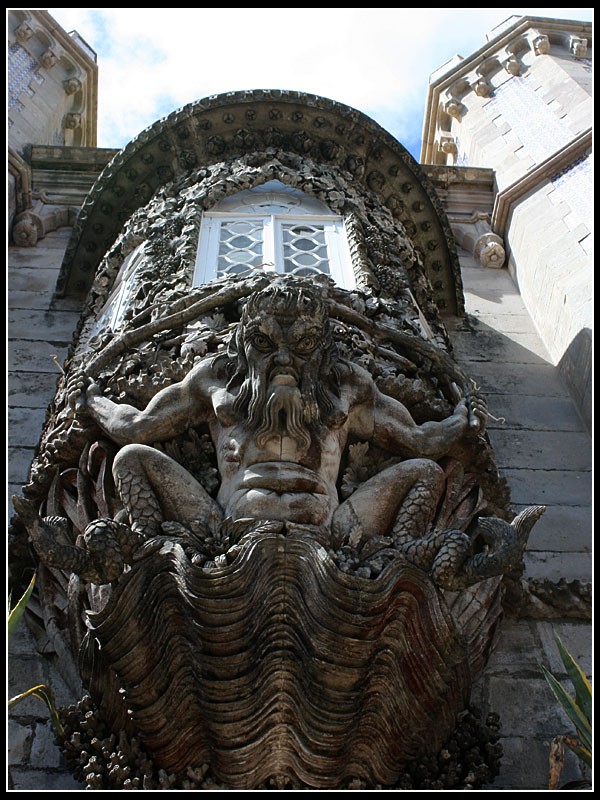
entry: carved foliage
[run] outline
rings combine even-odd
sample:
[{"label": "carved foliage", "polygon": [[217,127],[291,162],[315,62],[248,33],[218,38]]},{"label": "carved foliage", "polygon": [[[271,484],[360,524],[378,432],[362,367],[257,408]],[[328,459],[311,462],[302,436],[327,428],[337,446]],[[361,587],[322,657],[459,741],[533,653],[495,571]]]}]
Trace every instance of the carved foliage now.
[{"label": "carved foliage", "polygon": [[[358,524],[348,523],[341,541],[333,527],[279,519],[222,520],[213,501],[224,474],[205,427],[192,426],[155,444],[171,465],[164,478],[186,471],[204,488],[207,512],[188,523],[164,514],[155,534],[146,535],[124,514],[122,484],[113,484],[110,467],[119,447],[101,442],[101,432],[92,418],[74,414],[72,397],[82,370],[99,382],[103,396],[141,409],[165,386],[178,383],[204,364],[219,365],[232,360],[242,307],[271,283],[267,276],[217,282],[181,298],[175,275],[169,304],[157,304],[150,275],[162,258],[176,262],[185,243],[186,208],[167,196],[173,216],[165,221],[158,213],[129,234],[147,233],[149,297],[119,335],[98,340],[92,356],[84,335],[59,392],[25,498],[15,504],[41,559],[50,567],[74,573],[69,603],[71,619],[87,619],[87,635],[78,622],[71,638],[80,652],[83,679],[109,729],[138,737],[156,765],[180,776],[209,762],[215,775],[232,788],[252,788],[279,775],[313,788],[335,788],[352,779],[393,786],[404,764],[419,752],[436,753],[451,732],[458,713],[466,706],[471,681],[485,662],[499,614],[499,581],[504,569],[517,565],[527,536],[500,517],[488,524],[480,513],[506,515],[504,490],[484,435],[466,438],[446,460],[414,460],[413,509],[364,543]],[[448,418],[456,402],[456,383],[468,392],[469,382],[443,349],[415,334],[406,298],[340,290],[324,280],[321,286],[290,280],[280,300],[281,309],[301,306],[329,316],[333,375],[353,374],[404,404],[418,423]],[[336,489],[351,518],[365,482],[395,469],[404,482],[409,474],[400,455],[357,441],[341,456]],[[443,588],[458,589],[463,602],[448,607]],[[154,501],[141,488],[136,508],[144,514]],[[298,480],[305,480],[310,460],[297,466]],[[297,309],[297,318],[310,323],[310,312]],[[235,369],[229,369],[227,386],[234,386]]]}]

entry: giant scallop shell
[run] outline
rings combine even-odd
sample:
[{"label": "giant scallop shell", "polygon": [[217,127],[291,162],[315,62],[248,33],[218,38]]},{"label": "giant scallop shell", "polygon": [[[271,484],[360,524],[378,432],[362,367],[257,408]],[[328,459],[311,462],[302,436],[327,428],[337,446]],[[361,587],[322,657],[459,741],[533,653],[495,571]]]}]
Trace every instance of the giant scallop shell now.
[{"label": "giant scallop shell", "polygon": [[121,578],[103,610],[89,614],[89,633],[84,658],[90,692],[113,728],[129,726],[156,764],[171,773],[184,774],[187,768],[209,763],[215,777],[233,788],[252,789],[274,776],[286,776],[309,787],[333,789],[349,778],[360,778],[369,784],[394,785],[403,763],[421,753],[437,753],[467,703],[472,676],[466,642],[438,590],[425,573],[398,557],[374,580],[343,573],[320,543],[307,535],[266,532],[247,539],[232,564],[210,571],[194,565],[179,544],[168,543],[136,564]]}]

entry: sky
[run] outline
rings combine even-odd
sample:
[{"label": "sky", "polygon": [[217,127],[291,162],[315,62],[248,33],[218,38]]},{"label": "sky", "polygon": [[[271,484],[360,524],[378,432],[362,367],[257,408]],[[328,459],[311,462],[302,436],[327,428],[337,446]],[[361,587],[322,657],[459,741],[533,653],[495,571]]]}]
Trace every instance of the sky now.
[{"label": "sky", "polygon": [[49,8],[49,12],[67,32],[75,29],[96,52],[99,68],[98,147],[122,148],[145,128],[184,105],[210,95],[240,90],[285,89],[320,95],[358,109],[384,127],[419,160],[424,110],[429,76],[457,53],[465,58],[485,44],[489,32],[513,14],[592,21],[594,8],[499,8],[483,9],[437,8],[413,9],[379,8],[299,8],[107,9]]}]

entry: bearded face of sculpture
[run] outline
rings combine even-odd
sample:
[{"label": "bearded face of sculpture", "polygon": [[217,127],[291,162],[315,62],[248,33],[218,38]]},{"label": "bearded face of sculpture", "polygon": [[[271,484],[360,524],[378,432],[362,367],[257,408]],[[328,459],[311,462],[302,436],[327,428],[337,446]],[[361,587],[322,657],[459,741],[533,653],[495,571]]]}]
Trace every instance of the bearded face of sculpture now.
[{"label": "bearded face of sculpture", "polygon": [[333,343],[326,308],[316,295],[301,291],[297,293],[291,292],[289,287],[274,286],[258,295],[247,304],[235,338],[235,355],[238,366],[237,375],[245,375],[233,408],[247,419],[248,429],[254,432],[259,446],[276,431],[292,436],[303,449],[309,447],[311,432],[326,420],[333,409],[331,393],[336,394],[337,373],[331,362]]},{"label": "bearded face of sculpture", "polygon": [[265,402],[253,403],[249,421],[251,430],[256,427],[256,437],[259,445],[274,432],[279,431],[296,439],[301,446],[308,447],[310,443],[309,424],[314,421],[310,412],[322,357],[320,343],[323,338],[323,329],[308,320],[295,321],[283,316],[270,316],[258,321],[247,332],[245,342],[245,354],[251,367],[249,377],[254,387],[257,399],[262,396]]}]

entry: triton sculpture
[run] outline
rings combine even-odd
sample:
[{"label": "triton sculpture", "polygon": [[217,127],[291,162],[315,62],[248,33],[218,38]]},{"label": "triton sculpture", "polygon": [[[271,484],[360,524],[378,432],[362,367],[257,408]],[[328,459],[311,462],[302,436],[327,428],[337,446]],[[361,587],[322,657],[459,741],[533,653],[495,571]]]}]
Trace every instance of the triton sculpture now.
[{"label": "triton sculpture", "polygon": [[[76,363],[64,388],[63,428],[57,424],[45,445],[50,453],[53,435],[77,465],[56,470],[44,504],[17,497],[14,503],[42,563],[72,575],[69,593],[72,645],[79,652],[82,678],[107,731],[135,738],[152,765],[179,780],[207,769],[227,787],[255,788],[269,781],[314,788],[338,788],[358,779],[365,786],[395,786],[410,761],[438,753],[468,703],[470,689],[486,660],[500,612],[501,575],[519,569],[528,533],[544,508],[528,509],[510,523],[494,499],[498,481],[486,436],[487,403],[444,353],[423,340],[393,332],[386,312],[365,314],[361,294],[297,278],[260,277],[218,283],[184,314],[179,311],[111,340],[93,359]],[[122,356],[135,346],[142,355],[158,338],[163,351],[167,340],[182,373],[158,390]],[[114,390],[125,383],[137,401],[128,402]],[[188,345],[206,331],[202,355]],[[430,387],[414,401],[416,380]]]}]

